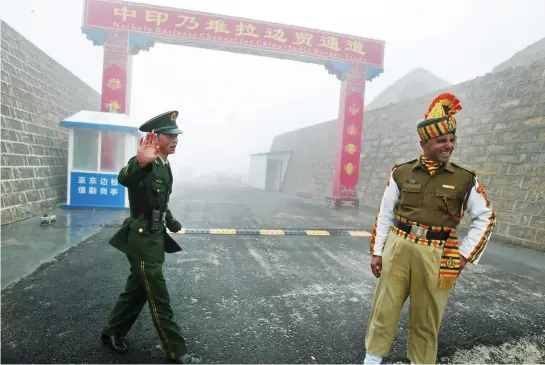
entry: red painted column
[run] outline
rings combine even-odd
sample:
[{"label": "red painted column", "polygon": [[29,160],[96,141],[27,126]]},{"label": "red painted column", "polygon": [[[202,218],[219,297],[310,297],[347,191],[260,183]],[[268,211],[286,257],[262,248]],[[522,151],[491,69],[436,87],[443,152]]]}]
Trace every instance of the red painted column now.
[{"label": "red painted column", "polygon": [[335,158],[335,165],[332,196],[326,198],[327,204],[332,207],[339,207],[343,206],[352,207],[359,207],[359,200],[357,196],[357,190],[360,168],[360,159],[364,109],[364,103],[366,67],[359,65],[352,65],[346,78],[342,81],[341,86],[339,110],[339,116],[337,122],[337,150]]},{"label": "red painted column", "polygon": [[130,105],[130,91],[132,64],[132,57],[129,52],[129,33],[113,31],[105,31],[104,50],[103,73],[101,107],[102,112],[124,113],[129,115]]}]

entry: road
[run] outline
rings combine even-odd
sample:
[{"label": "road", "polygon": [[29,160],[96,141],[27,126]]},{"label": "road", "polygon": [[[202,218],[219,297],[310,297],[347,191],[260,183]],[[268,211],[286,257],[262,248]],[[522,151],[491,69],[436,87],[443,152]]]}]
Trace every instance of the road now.
[{"label": "road", "polygon": [[[361,363],[365,354],[364,337],[376,280],[369,271],[368,237],[343,237],[173,235],[183,248],[181,253],[168,255],[165,271],[173,308],[191,351],[201,356],[205,363]],[[2,292],[2,363],[165,363],[165,358],[147,306],[127,338],[131,350],[122,356],[114,353],[99,342],[100,331],[125,282],[128,265],[123,255],[106,243],[116,229],[105,228],[37,271]],[[545,362],[545,283],[513,274],[499,266],[471,265],[465,270],[450,298],[441,330],[438,361],[445,363],[502,363]],[[267,193],[246,187],[209,184],[187,186],[171,200],[171,210],[187,228],[369,228],[369,217],[347,214],[272,193]],[[386,362],[405,362],[408,320],[406,304],[401,317],[395,343]]]}]

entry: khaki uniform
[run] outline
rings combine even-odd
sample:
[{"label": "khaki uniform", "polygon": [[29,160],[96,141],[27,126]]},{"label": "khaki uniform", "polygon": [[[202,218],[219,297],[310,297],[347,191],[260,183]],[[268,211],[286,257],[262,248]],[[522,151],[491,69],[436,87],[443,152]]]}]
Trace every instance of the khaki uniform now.
[{"label": "khaki uniform", "polygon": [[[366,347],[369,353],[382,356],[387,355],[394,339],[400,312],[410,294],[411,299],[408,355],[415,363],[434,363],[437,350],[437,336],[450,289],[439,287],[439,273],[443,252],[444,240],[423,240],[394,228],[388,234],[383,253],[382,269],[375,295],[366,337]],[[455,228],[458,223],[454,219],[443,199],[446,198],[452,212],[459,212],[473,184],[473,173],[453,163],[447,163],[444,168],[431,177],[419,160],[413,160],[394,168],[392,175],[393,181],[399,188],[398,202],[393,211],[397,218],[427,226]],[[371,251],[375,250],[372,243]],[[459,262],[459,256],[454,260]],[[452,231],[448,231],[449,238]]]},{"label": "khaki uniform", "polygon": [[365,343],[368,352],[382,357],[387,355],[392,345],[396,332],[400,313],[406,300],[410,295],[408,349],[407,353],[410,360],[418,364],[435,362],[437,351],[437,337],[450,289],[438,288],[437,283],[442,252],[442,247],[417,245],[391,232],[384,251],[381,274],[373,301],[372,314],[369,319]]},{"label": "khaki uniform", "polygon": [[[410,298],[408,347],[407,356],[414,363],[436,363],[438,335],[449,293],[460,273],[460,254],[469,262],[477,264],[485,249],[495,222],[495,214],[475,173],[455,163],[447,162],[443,164],[435,163],[430,167],[423,163],[425,156],[416,159],[394,167],[387,185],[375,223],[370,243],[370,254],[376,256],[382,256],[382,269],[374,297],[365,340],[367,353],[364,363],[380,363],[389,352],[394,339],[401,310],[406,300]],[[442,94],[431,104],[429,113],[434,118],[419,124],[419,133],[422,139],[431,139],[443,134],[455,134],[455,120],[448,114],[440,115],[449,111],[447,106],[460,110],[459,101],[451,94]],[[456,229],[466,211],[472,216],[472,224],[467,235],[460,243]]]},{"label": "khaki uniform", "polygon": [[[426,171],[419,158],[394,168],[393,177],[400,191],[399,201],[394,210],[395,214],[414,222],[418,222],[432,226],[441,226],[455,228],[459,223],[451,214],[461,212],[463,204],[474,182],[474,176],[473,172],[455,163],[447,162],[443,168],[431,177]],[[444,199],[448,201],[448,206],[444,203]]]}]

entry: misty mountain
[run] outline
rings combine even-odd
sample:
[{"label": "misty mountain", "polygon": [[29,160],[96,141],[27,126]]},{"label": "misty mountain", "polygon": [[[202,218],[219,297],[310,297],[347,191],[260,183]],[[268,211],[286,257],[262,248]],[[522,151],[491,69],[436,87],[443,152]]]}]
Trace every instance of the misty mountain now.
[{"label": "misty mountain", "polygon": [[536,61],[540,59],[545,58],[545,38],[543,38],[528,46],[515,54],[507,60],[498,65],[493,68],[492,72],[496,72],[504,70],[510,67],[526,64]]},{"label": "misty mountain", "polygon": [[416,68],[399,79],[379,94],[366,106],[366,110],[374,109],[397,103],[401,101],[418,97],[434,91],[442,89],[450,86],[450,83],[436,76],[424,68]]}]

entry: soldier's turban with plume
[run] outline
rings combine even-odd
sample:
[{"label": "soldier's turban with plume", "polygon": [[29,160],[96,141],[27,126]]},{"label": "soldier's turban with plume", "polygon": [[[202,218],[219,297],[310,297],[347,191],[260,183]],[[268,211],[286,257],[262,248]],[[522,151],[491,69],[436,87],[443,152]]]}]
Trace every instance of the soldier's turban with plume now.
[{"label": "soldier's turban with plume", "polygon": [[462,107],[459,100],[451,93],[443,93],[435,98],[431,104],[428,110],[425,114],[424,121],[420,122],[417,127],[419,135],[421,140],[428,140],[447,134],[456,134],[456,120],[453,115],[462,110]]}]

